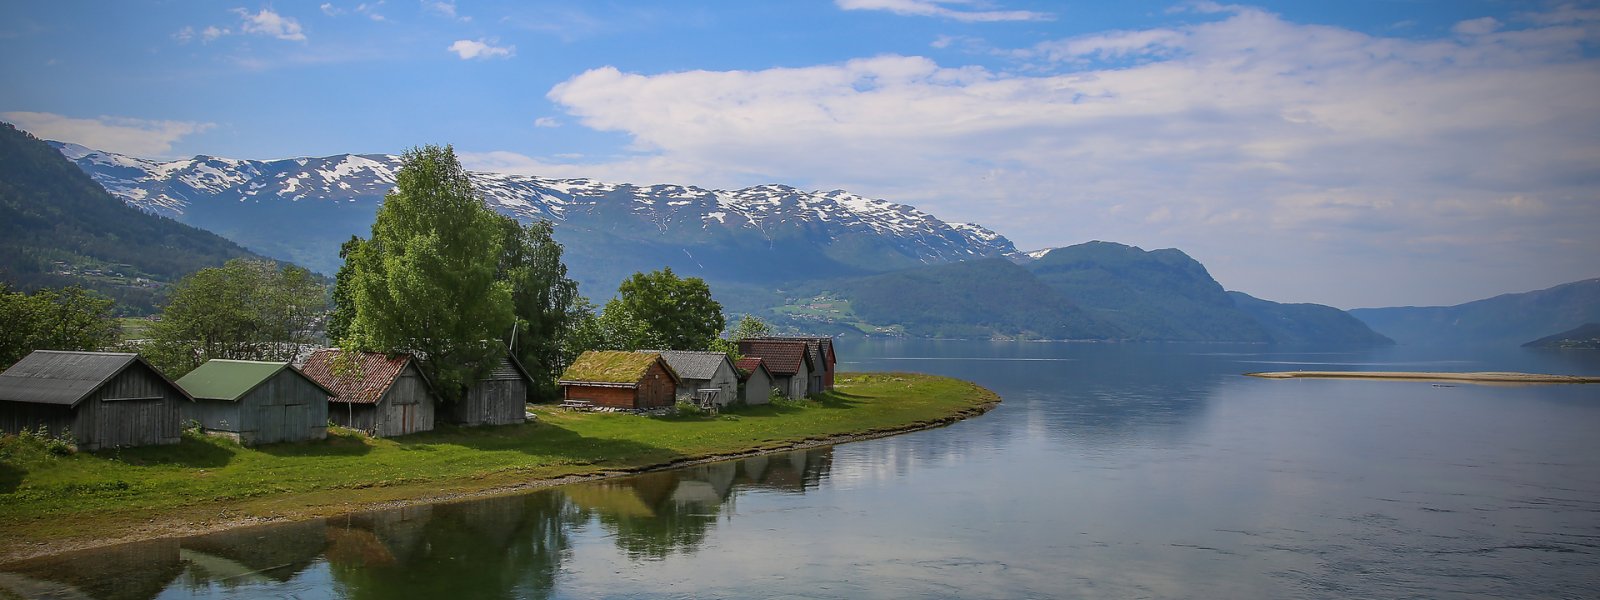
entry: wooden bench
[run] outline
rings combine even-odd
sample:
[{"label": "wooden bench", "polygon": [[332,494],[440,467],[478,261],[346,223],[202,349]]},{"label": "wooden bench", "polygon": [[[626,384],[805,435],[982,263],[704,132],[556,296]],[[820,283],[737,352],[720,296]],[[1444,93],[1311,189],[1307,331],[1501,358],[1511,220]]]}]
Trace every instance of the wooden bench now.
[{"label": "wooden bench", "polygon": [[594,402],[587,400],[572,399],[563,401],[559,406],[560,408],[570,410],[590,411],[594,409]]}]

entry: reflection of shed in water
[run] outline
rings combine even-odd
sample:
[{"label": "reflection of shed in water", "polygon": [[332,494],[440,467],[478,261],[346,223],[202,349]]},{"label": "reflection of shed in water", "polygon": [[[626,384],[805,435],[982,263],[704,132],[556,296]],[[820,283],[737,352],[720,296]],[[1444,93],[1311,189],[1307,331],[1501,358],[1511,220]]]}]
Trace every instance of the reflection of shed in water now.
[{"label": "reflection of shed in water", "polygon": [[418,551],[418,547],[425,544],[425,528],[432,515],[434,505],[414,505],[394,509],[354,514],[326,520],[326,536],[329,546],[327,553],[330,563],[339,566],[361,567],[402,562]]},{"label": "reflection of shed in water", "polygon": [[328,546],[325,521],[318,519],[306,521],[231,530],[181,539],[181,555],[195,568],[190,571],[195,580],[220,583],[228,586],[271,580],[285,583],[314,563]]},{"label": "reflection of shed in water", "polygon": [[712,507],[719,506],[729,498],[738,472],[738,465],[736,461],[725,461],[694,466],[680,471],[680,480],[672,496],[675,502]]},{"label": "reflection of shed in water", "polygon": [[755,457],[739,461],[738,484],[746,487],[794,492],[802,492],[809,488],[815,488],[831,469],[833,448],[829,446]]},{"label": "reflection of shed in water", "polygon": [[678,484],[678,475],[672,470],[642,474],[622,479],[600,481],[564,487],[562,491],[568,500],[580,509],[618,517],[654,517],[658,507],[667,499],[671,497]]},{"label": "reflection of shed in water", "polygon": [[179,556],[179,541],[170,539],[139,542],[28,560],[6,565],[0,575],[0,590],[24,598],[91,598],[101,600],[146,600],[157,596],[182,574],[184,567]]}]

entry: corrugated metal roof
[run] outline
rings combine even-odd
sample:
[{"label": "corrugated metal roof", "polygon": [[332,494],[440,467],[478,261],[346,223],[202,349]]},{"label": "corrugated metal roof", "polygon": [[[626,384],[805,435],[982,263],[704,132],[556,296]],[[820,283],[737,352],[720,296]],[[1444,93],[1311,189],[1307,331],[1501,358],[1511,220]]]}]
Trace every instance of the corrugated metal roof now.
[{"label": "corrugated metal roof", "polygon": [[334,401],[351,403],[374,404],[379,401],[413,359],[409,354],[390,355],[365,351],[357,354],[349,372],[336,374],[334,361],[342,354],[337,348],[314,351],[307,359],[302,373],[334,393]]},{"label": "corrugated metal roof", "polygon": [[739,342],[740,353],[745,356],[762,358],[772,374],[779,376],[792,376],[798,373],[802,364],[811,364],[808,343],[799,339],[769,339],[756,340],[748,339]]},{"label": "corrugated metal roof", "polygon": [[39,350],[31,353],[0,375],[0,400],[9,401],[73,406],[134,363],[144,361],[135,353],[79,352]]},{"label": "corrugated metal roof", "polygon": [[672,351],[659,351],[659,353],[680,377],[686,379],[708,380],[713,378],[721,365],[729,360],[725,353],[708,351]]}]

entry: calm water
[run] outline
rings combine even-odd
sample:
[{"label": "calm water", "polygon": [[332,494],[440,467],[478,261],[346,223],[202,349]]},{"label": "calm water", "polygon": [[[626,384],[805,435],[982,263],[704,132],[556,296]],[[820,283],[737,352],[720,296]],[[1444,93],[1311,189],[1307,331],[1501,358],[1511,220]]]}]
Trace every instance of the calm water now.
[{"label": "calm water", "polygon": [[842,369],[925,371],[972,379],[1000,393],[1006,402],[988,415],[939,430],[480,501],[419,507],[119,547],[0,566],[0,585],[26,596],[120,598],[391,598],[788,597],[1421,598],[1462,597],[1591,598],[1600,593],[1600,386],[1436,387],[1430,383],[1250,379],[1242,371],[1299,369],[1494,370],[1600,374],[1600,353],[1471,352],[1406,350],[1294,352],[1259,347],[955,342],[865,342],[841,345]]}]

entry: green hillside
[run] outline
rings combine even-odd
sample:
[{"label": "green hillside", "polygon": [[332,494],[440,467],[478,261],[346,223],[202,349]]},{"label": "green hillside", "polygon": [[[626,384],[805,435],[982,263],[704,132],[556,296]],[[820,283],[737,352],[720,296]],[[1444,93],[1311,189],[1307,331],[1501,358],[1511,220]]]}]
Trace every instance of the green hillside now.
[{"label": "green hillside", "polygon": [[1372,328],[1401,344],[1414,345],[1482,345],[1515,346],[1557,332],[1600,321],[1600,277],[1566,284],[1542,290],[1504,295],[1448,307],[1405,307],[1354,309],[1349,312]]},{"label": "green hillside", "polygon": [[115,298],[121,312],[139,314],[153,311],[167,284],[201,268],[219,265],[230,259],[252,253],[217,235],[134,209],[113,197],[55,149],[6,123],[0,123],[0,279],[24,290],[78,284]]},{"label": "green hillside", "polygon": [[846,280],[832,286],[838,294],[849,299],[849,305],[856,315],[872,324],[902,324],[906,333],[914,336],[976,338],[997,336],[1040,339],[1099,339],[1120,337],[1114,327],[1098,322],[1061,295],[1036,279],[1025,269],[1005,259],[985,259],[895,272]]},{"label": "green hillside", "polygon": [[1600,323],[1587,323],[1578,327],[1523,344],[1524,347],[1555,349],[1576,349],[1593,350],[1600,349]]}]

